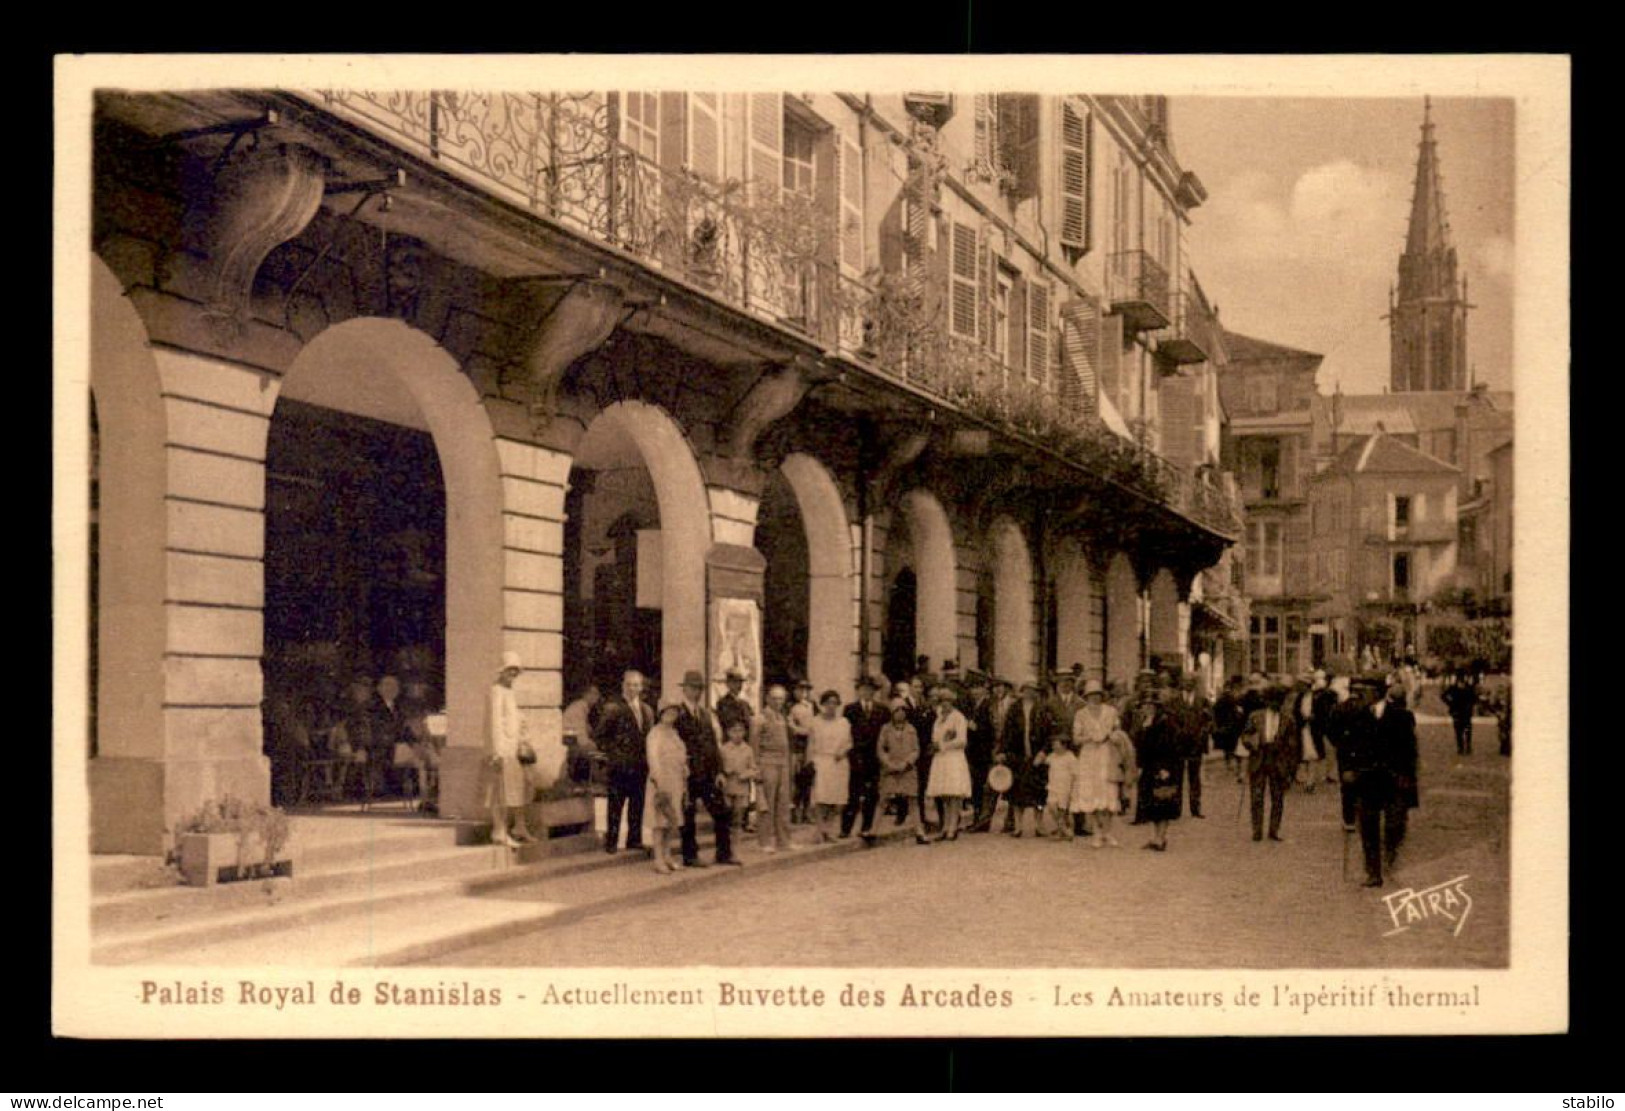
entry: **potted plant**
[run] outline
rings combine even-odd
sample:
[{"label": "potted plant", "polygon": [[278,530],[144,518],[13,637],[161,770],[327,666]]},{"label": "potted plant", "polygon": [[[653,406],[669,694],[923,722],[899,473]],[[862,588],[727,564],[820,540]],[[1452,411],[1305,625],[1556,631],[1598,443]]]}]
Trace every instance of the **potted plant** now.
[{"label": "potted plant", "polygon": [[293,875],[293,861],[288,849],[290,826],[288,816],[278,808],[229,797],[207,801],[194,813],[181,822],[176,834],[180,868],[186,884],[209,887],[219,882]]}]

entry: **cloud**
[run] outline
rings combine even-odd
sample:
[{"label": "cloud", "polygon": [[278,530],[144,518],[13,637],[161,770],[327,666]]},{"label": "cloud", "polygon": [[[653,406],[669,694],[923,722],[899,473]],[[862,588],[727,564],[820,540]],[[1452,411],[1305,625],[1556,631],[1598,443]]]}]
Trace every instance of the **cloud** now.
[{"label": "cloud", "polygon": [[1492,236],[1480,241],[1474,252],[1474,272],[1471,276],[1502,280],[1511,280],[1513,276],[1515,253],[1513,243],[1506,236]]},{"label": "cloud", "polygon": [[1197,237],[1205,249],[1196,261],[1200,269],[1205,257],[1217,263],[1227,258],[1278,261],[1318,260],[1332,267],[1381,258],[1388,268],[1401,247],[1406,206],[1404,181],[1390,172],[1360,166],[1350,160],[1337,160],[1306,169],[1283,194],[1265,174],[1251,170],[1222,182],[1199,217]]}]

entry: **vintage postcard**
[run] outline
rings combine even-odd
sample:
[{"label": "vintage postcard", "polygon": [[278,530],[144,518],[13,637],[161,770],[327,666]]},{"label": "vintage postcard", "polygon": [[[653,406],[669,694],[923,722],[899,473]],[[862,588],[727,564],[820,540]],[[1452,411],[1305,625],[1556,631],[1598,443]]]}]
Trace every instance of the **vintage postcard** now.
[{"label": "vintage postcard", "polygon": [[1557,56],[1256,57],[226,56],[61,57],[56,77],[54,1029],[78,1037],[1118,1035],[1557,1032],[1568,1027],[1568,60]]}]

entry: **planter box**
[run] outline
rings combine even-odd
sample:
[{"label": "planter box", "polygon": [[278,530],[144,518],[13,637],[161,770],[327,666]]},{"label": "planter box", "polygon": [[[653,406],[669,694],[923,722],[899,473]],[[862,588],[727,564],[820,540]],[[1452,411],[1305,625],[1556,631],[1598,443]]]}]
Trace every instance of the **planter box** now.
[{"label": "planter box", "polygon": [[293,876],[293,860],[288,847],[284,845],[274,860],[267,865],[264,841],[255,833],[242,838],[237,833],[186,833],[179,836],[180,867],[184,881],[192,886],[211,886],[219,882]]}]

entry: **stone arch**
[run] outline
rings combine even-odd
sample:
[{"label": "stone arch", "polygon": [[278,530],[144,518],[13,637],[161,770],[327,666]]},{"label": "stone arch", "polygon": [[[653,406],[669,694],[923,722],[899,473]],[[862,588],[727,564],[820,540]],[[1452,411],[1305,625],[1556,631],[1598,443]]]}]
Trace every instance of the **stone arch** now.
[{"label": "stone arch", "polygon": [[1094,627],[1091,617],[1094,572],[1086,553],[1076,539],[1067,536],[1055,545],[1053,560],[1056,619],[1055,642],[1055,666],[1065,671],[1075,662],[1082,662],[1091,677],[1099,677],[1100,660],[1099,644],[1100,630]]},{"label": "stone arch", "polygon": [[167,422],[159,370],[144,325],[117,277],[100,257],[92,255],[90,273],[89,386],[96,407],[99,437],[98,577],[96,654],[98,755],[90,765],[93,852],[157,852],[161,846],[165,820],[163,756],[166,640],[166,456]]},{"label": "stone arch", "polygon": [[795,452],[787,456],[779,468],[795,497],[806,532],[809,576],[809,623],[807,653],[807,676],[817,691],[833,687],[848,695],[851,691],[855,641],[851,527],[838,483],[822,462],[808,454]]},{"label": "stone arch", "polygon": [[[470,809],[478,771],[469,755],[481,746],[486,698],[508,640],[504,508],[510,497],[493,424],[477,390],[462,372],[453,356],[426,334],[392,318],[356,317],[324,329],[302,348],[280,383],[277,399],[290,398],[388,420],[427,431],[433,439],[446,492],[446,639],[445,682],[450,748],[443,772],[443,810],[451,817]],[[528,670],[544,666],[534,653],[521,652]]]},{"label": "stone arch", "polygon": [[1132,683],[1142,665],[1141,624],[1141,595],[1132,563],[1124,553],[1118,552],[1111,556],[1106,573],[1107,673],[1109,681]]},{"label": "stone arch", "polygon": [[614,402],[594,416],[576,445],[577,457],[593,453],[596,438],[619,433],[631,441],[649,474],[658,502],[661,533],[662,631],[661,667],[666,697],[673,695],[676,681],[686,670],[706,671],[706,557],[713,540],[710,499],[695,452],[676,420],[663,408],[637,399]]},{"label": "stone arch", "polygon": [[999,675],[1019,682],[1034,675],[1034,578],[1032,557],[1026,537],[1019,524],[1007,515],[992,520],[989,531],[988,555],[993,559],[992,574],[994,589],[994,658],[981,663]]},{"label": "stone arch", "polygon": [[916,488],[902,496],[898,507],[906,520],[911,542],[910,556],[917,583],[916,652],[930,657],[935,668],[942,660],[958,658],[957,572],[952,525],[940,500],[928,490]]}]

